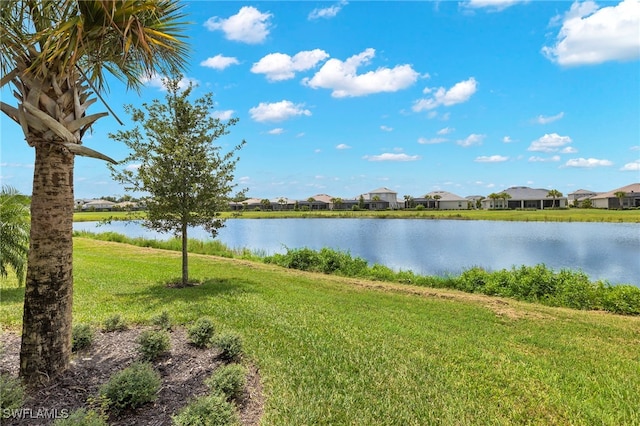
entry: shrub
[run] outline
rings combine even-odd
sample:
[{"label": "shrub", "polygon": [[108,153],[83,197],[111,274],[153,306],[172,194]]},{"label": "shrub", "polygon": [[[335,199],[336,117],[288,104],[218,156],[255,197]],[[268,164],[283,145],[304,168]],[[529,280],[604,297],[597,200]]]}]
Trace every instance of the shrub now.
[{"label": "shrub", "polygon": [[246,385],[246,381],[247,371],[245,367],[239,364],[231,364],[227,365],[224,365],[215,370],[213,374],[204,383],[214,392],[222,393],[228,400],[237,399],[242,393]]},{"label": "shrub", "polygon": [[243,352],[243,345],[241,336],[237,333],[233,332],[224,332],[215,337],[212,342],[220,351],[220,358],[226,361],[231,361],[239,359]]},{"label": "shrub", "polygon": [[138,344],[139,344],[138,351],[143,360],[152,361],[169,351],[170,347],[170,337],[168,332],[163,330],[146,330],[140,334],[137,340]]},{"label": "shrub", "polygon": [[151,318],[151,323],[155,326],[162,330],[165,330],[170,331],[172,327],[171,320],[167,311],[162,311],[162,313],[155,316]]},{"label": "shrub", "polygon": [[172,417],[173,423],[177,426],[234,426],[240,424],[239,418],[233,405],[227,401],[223,395],[219,394],[213,394],[207,396],[201,397],[192,402],[181,410],[178,414]]},{"label": "shrub", "polygon": [[19,409],[23,404],[25,396],[25,390],[19,378],[14,378],[6,374],[0,374],[0,416],[4,410]]},{"label": "shrub", "polygon": [[63,419],[59,419],[54,422],[54,426],[108,426],[105,416],[93,410],[86,410],[85,408],[81,408],[70,413],[69,417]]},{"label": "shrub", "polygon": [[425,210],[425,206],[421,204],[419,205],[417,205],[415,209],[418,211],[422,211]]},{"label": "shrub", "polygon": [[127,329],[126,323],[119,314],[114,314],[106,319],[103,323],[103,330],[106,332],[122,331]]},{"label": "shrub", "polygon": [[188,330],[188,338],[190,343],[195,346],[201,348],[208,346],[214,334],[215,330],[213,323],[207,318],[199,318]]},{"label": "shrub", "polygon": [[100,395],[106,397],[109,401],[109,408],[119,411],[129,408],[135,408],[156,399],[161,383],[160,376],[149,363],[137,362],[132,364],[128,367],[112,376],[100,389]]},{"label": "shrub", "polygon": [[[473,267],[462,272],[462,273],[455,282],[454,286],[456,289],[468,292],[482,292],[482,288],[487,284],[489,273],[481,267]],[[498,289],[492,289],[491,292],[487,294],[498,294]]]},{"label": "shrub", "polygon": [[81,324],[74,325],[72,329],[72,352],[76,352],[88,348],[92,344],[94,336],[92,328],[87,324]]},{"label": "shrub", "polygon": [[628,315],[640,315],[640,288],[629,285],[616,285],[603,288],[603,308],[611,312]]}]

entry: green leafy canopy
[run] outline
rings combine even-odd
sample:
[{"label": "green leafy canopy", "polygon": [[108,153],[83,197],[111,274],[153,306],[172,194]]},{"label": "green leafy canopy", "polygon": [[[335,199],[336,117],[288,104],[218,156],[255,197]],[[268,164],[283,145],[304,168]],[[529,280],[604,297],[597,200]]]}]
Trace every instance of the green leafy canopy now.
[{"label": "green leafy canopy", "polygon": [[235,166],[239,159],[235,154],[244,146],[245,140],[226,153],[221,153],[221,148],[212,142],[229,133],[229,127],[237,123],[237,117],[225,122],[211,116],[214,105],[212,94],[207,94],[194,100],[189,99],[194,88],[192,84],[184,89],[180,88],[181,76],[174,76],[164,80],[167,91],[165,101],[155,100],[139,109],[129,105],[125,108],[136,124],[133,129],[110,134],[111,138],[124,143],[131,149],[130,155],[120,163],[124,168],[111,167],[114,178],[125,185],[126,190],[148,193],[147,205],[148,215],[144,225],[159,231],[181,234],[184,226],[202,226],[214,236],[224,224],[219,212],[227,210],[231,195],[236,186],[233,182]]}]

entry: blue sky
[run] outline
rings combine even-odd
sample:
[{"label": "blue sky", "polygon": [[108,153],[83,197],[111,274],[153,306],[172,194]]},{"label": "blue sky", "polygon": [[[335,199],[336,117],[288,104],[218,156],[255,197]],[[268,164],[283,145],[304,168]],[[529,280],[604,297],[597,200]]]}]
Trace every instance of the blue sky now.
[{"label": "blue sky", "polygon": [[[246,139],[236,171],[236,182],[253,197],[305,199],[320,192],[348,199],[385,185],[402,195],[419,197],[433,190],[446,190],[462,196],[485,195],[513,186],[559,189],[565,195],[578,189],[608,191],[640,180],[640,5],[639,1],[605,2],[481,0],[428,2],[294,2],[187,2],[191,56],[185,77],[199,85],[195,95],[213,92],[219,118],[239,117],[240,121],[219,143],[225,150]],[[31,190],[34,154],[25,142],[19,127],[2,114],[0,158],[2,181],[28,194]],[[98,160],[77,158],[75,174],[76,198],[125,194],[124,189],[112,180],[106,166]],[[140,94],[125,91],[125,86],[114,80],[105,99],[128,128],[130,122],[122,107],[165,97],[157,77],[148,81]],[[106,135],[120,127],[114,117],[101,118],[83,143],[116,159],[124,159],[127,149]],[[13,105],[13,99],[5,88],[1,99]],[[106,110],[99,102],[91,106],[94,113]]]}]

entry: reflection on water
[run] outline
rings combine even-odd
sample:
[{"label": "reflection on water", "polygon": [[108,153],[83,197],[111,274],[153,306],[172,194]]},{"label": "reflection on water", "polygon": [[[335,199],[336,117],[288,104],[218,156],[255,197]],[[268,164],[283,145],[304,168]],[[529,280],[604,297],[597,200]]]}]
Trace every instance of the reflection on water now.
[{"label": "reflection on water", "polygon": [[[431,275],[457,274],[472,266],[481,266],[491,270],[543,263],[555,270],[563,269],[582,270],[592,278],[606,280],[612,283],[627,283],[640,286],[640,224],[537,222],[513,222],[395,219],[228,219],[216,238],[231,248],[246,248],[268,254],[283,253],[289,248],[307,247],[318,250],[324,247],[347,251],[372,263],[379,263],[395,269],[411,270],[418,274]],[[114,222],[97,228],[94,222],[74,223],[74,229],[101,232],[113,231],[134,237],[139,236],[161,239],[170,237],[143,228],[139,223]],[[202,229],[196,228],[190,231],[190,237],[205,240],[211,237]]]}]

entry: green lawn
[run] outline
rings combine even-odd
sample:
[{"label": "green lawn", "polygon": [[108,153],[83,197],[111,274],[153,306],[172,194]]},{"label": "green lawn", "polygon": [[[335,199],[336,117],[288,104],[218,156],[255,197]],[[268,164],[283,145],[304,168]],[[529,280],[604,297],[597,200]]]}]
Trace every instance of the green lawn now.
[{"label": "green lawn", "polygon": [[[223,212],[223,217],[230,218],[234,217],[250,219],[261,218],[413,218],[436,219],[487,220],[516,221],[551,221],[574,222],[625,222],[640,223],[640,210],[570,209],[549,209],[547,210],[461,210],[457,211],[437,210],[416,210],[350,211],[344,210],[303,212],[305,211],[259,211],[235,212]],[[74,216],[74,221],[98,221],[108,219],[121,220],[127,218],[127,212],[76,212]],[[140,211],[137,215],[144,215]]]},{"label": "green lawn", "polygon": [[[130,322],[144,323],[165,309],[180,323],[188,323],[203,315],[212,318],[221,329],[234,329],[244,336],[247,353],[260,369],[266,395],[264,425],[329,425],[352,424],[416,425],[433,424],[479,425],[523,424],[626,425],[640,424],[640,318],[554,308],[455,292],[348,279],[289,270],[259,263],[196,255],[191,255],[191,275],[204,281],[202,286],[182,289],[166,288],[163,283],[180,275],[179,253],[79,238],[75,238],[75,321],[96,324],[119,312]],[[3,326],[18,330],[21,319],[22,291],[10,280],[2,282],[0,321]]]}]

